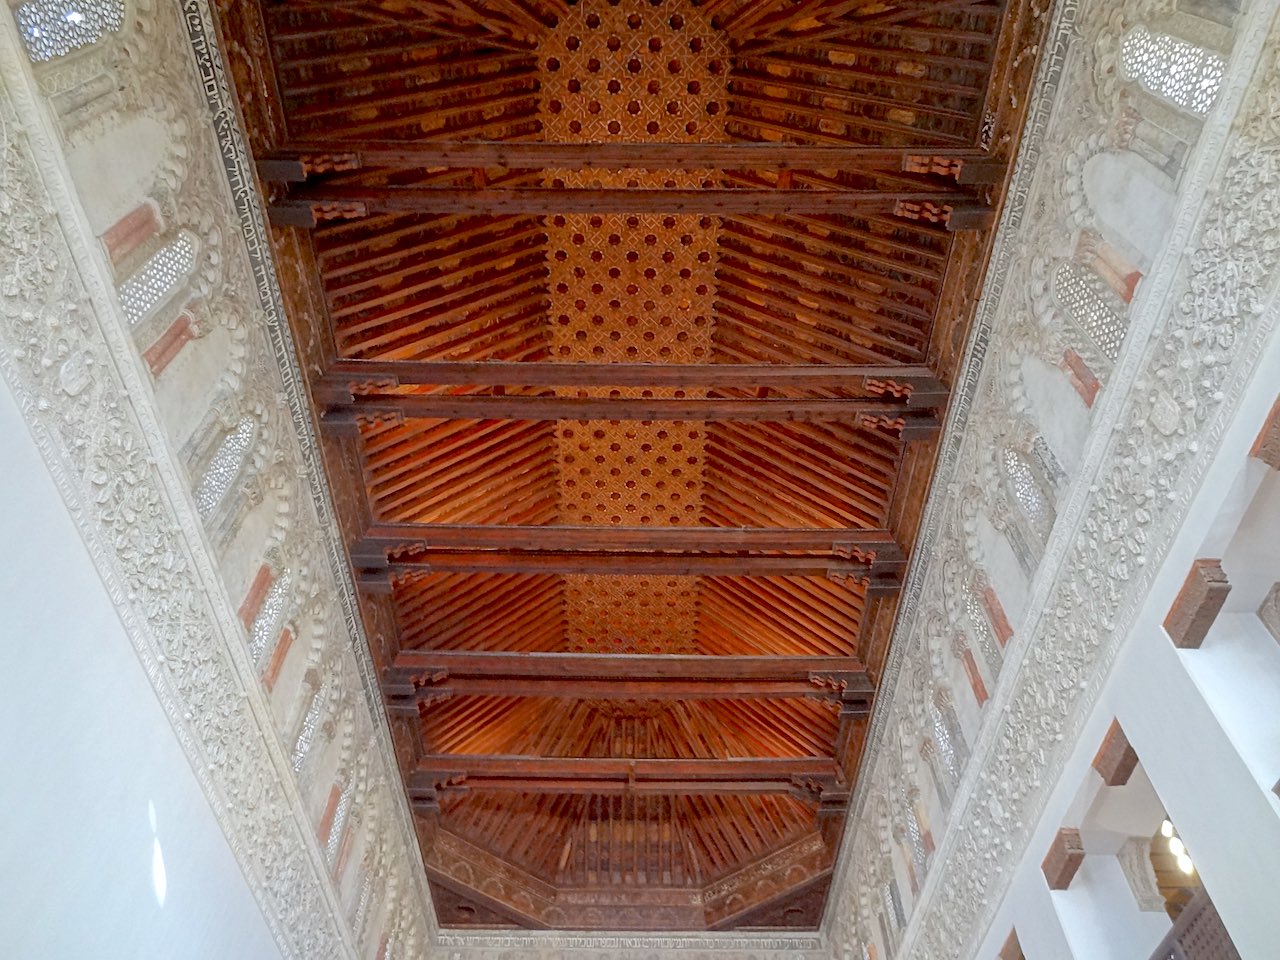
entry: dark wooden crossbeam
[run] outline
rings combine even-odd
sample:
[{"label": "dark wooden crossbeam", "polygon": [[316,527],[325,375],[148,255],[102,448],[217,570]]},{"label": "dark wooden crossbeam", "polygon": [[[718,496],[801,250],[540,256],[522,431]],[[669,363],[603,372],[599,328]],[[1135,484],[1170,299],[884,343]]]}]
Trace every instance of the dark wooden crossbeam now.
[{"label": "dark wooden crossbeam", "polygon": [[848,796],[834,760],[828,757],[716,759],[630,759],[440,754],[423,756],[407,781],[411,801],[431,809],[441,793],[451,790],[494,790],[525,793],[626,794],[670,795],[676,794],[789,794],[814,799],[827,795]]},{"label": "dark wooden crossbeam", "polygon": [[331,405],[321,420],[325,426],[350,433],[359,423],[379,420],[438,419],[556,421],[746,421],[794,421],[859,422],[866,426],[887,428],[908,439],[933,432],[939,426],[934,411],[908,408],[906,404],[862,399],[830,399],[626,398],[591,398],[544,396],[455,396],[439,394],[359,394],[350,403]]},{"label": "dark wooden crossbeam", "polygon": [[502,573],[562,575],[775,577],[810,577],[853,578],[866,581],[872,594],[895,592],[901,584],[898,569],[884,570],[875,562],[831,556],[767,556],[740,554],[669,554],[640,552],[432,550],[394,559],[383,569],[362,571],[359,576],[360,585],[371,592],[389,592],[397,582],[419,575],[438,573]]},{"label": "dark wooden crossbeam", "polygon": [[270,218],[276,225],[310,228],[327,219],[356,219],[374,214],[397,213],[450,214],[484,216],[635,213],[732,215],[753,214],[848,214],[854,211],[892,213],[901,204],[934,204],[947,208],[947,216],[966,222],[990,213],[990,207],[972,196],[953,190],[890,191],[874,189],[709,188],[697,189],[513,187],[489,188],[394,186],[352,186],[320,181],[294,188],[288,196],[269,207]]},{"label": "dark wooden crossbeam", "polygon": [[399,653],[384,675],[383,689],[391,709],[417,716],[419,703],[459,695],[618,699],[760,699],[798,697],[820,698],[839,704],[843,715],[865,715],[870,709],[874,688],[861,662],[855,657],[753,657],[489,652],[412,650]]},{"label": "dark wooden crossbeam", "polygon": [[702,553],[734,551],[826,551],[836,556],[873,558],[878,564],[901,565],[905,559],[891,532],[883,529],[829,528],[660,527],[638,526],[442,524],[380,523],[370,525],[351,548],[351,557],[359,565],[367,567],[385,566],[389,552],[402,553],[442,548],[472,549],[588,551],[630,550],[635,551],[680,551]]},{"label": "dark wooden crossbeam", "polygon": [[981,149],[753,143],[564,143],[505,141],[328,141],[295,142],[288,150],[276,153],[258,163],[259,174],[268,181],[301,182],[313,174],[370,167],[389,167],[425,170],[443,168],[565,169],[750,170],[817,170],[918,172],[943,171],[961,183],[988,183],[991,169],[1004,166]]},{"label": "dark wooden crossbeam", "polygon": [[948,391],[928,367],[916,365],[775,364],[721,363],[698,364],[447,361],[340,360],[333,363],[316,385],[317,399],[327,403],[348,403],[367,385],[383,388],[405,385],[539,387],[664,387],[690,389],[746,389],[777,388],[800,389],[840,388],[842,392],[873,397],[906,397],[907,407],[934,407],[944,405]]}]

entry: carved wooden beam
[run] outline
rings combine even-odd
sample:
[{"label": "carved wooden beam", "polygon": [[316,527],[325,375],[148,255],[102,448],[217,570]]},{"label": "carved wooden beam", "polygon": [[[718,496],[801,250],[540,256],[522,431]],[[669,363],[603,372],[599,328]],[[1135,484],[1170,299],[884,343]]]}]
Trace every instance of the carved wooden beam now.
[{"label": "carved wooden beam", "polygon": [[964,227],[990,215],[990,207],[978,198],[956,190],[893,191],[874,189],[842,189],[718,188],[700,189],[524,187],[501,188],[344,185],[320,181],[297,187],[268,209],[275,225],[310,228],[327,219],[356,219],[375,214],[394,213],[451,214],[483,216],[636,213],[732,215],[749,214],[816,214],[837,215],[873,211],[946,224],[953,218]]},{"label": "carved wooden beam", "polygon": [[389,594],[397,584],[419,576],[441,573],[647,576],[810,577],[851,578],[864,582],[870,596],[896,593],[902,583],[897,569],[883,570],[873,561],[827,556],[766,556],[739,554],[664,554],[641,552],[535,551],[485,551],[443,550],[422,552],[390,561],[384,569],[359,571],[358,584],[371,593]]},{"label": "carved wooden beam", "polygon": [[795,170],[889,171],[939,175],[963,183],[984,183],[993,164],[1005,166],[981,149],[912,147],[891,148],[864,146],[754,143],[565,143],[502,141],[316,141],[294,142],[288,150],[277,151],[258,163],[259,171],[265,180],[300,183],[314,174],[368,167],[401,167],[421,170],[447,168],[553,169],[762,170]]},{"label": "carved wooden beam", "polygon": [[748,758],[738,759],[653,759],[538,757],[493,755],[438,754],[423,756],[406,781],[411,802],[426,810],[437,809],[441,793],[476,790],[528,793],[580,793],[603,795],[630,795],[787,794],[815,802],[847,803],[848,791],[835,762],[829,757]]},{"label": "carved wooden beam", "polygon": [[322,417],[323,426],[352,435],[362,423],[414,419],[522,420],[534,421],[589,420],[624,421],[801,421],[853,422],[870,429],[882,429],[908,440],[932,434],[940,425],[933,411],[910,408],[907,404],[862,399],[798,398],[739,399],[717,398],[616,398],[537,396],[509,396],[375,393],[356,396],[349,403],[331,404]]},{"label": "carved wooden beam", "polygon": [[401,651],[383,677],[383,690],[391,709],[417,716],[419,703],[457,695],[621,699],[759,699],[793,697],[821,698],[839,704],[843,715],[864,715],[869,713],[875,689],[859,659],[851,657],[757,657],[535,653],[440,651]]},{"label": "carved wooden beam", "polygon": [[637,527],[578,525],[524,525],[379,523],[368,526],[363,536],[350,547],[353,561],[361,567],[385,567],[390,553],[402,554],[441,548],[472,549],[586,551],[639,550],[711,553],[730,551],[825,551],[846,559],[857,556],[888,569],[900,569],[906,558],[889,531],[881,529],[694,527]]},{"label": "carved wooden beam", "polygon": [[905,398],[907,407],[940,407],[946,403],[948,391],[928,367],[916,365],[787,364],[721,363],[695,364],[372,360],[340,360],[333,363],[314,387],[319,403],[350,403],[359,393],[404,385],[538,387],[657,387],[719,389],[789,388],[794,389],[840,388],[845,394],[881,398]]}]

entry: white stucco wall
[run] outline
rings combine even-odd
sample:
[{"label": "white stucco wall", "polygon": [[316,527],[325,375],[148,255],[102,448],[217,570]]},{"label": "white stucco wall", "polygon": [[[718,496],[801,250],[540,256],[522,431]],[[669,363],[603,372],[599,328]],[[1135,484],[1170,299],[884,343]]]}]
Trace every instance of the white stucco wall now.
[{"label": "white stucco wall", "polygon": [[0,581],[0,928],[0,954],[10,960],[78,958],[172,958],[256,960],[281,956],[135,654],[103,585],[7,389],[0,380],[0,541],[6,549]]}]

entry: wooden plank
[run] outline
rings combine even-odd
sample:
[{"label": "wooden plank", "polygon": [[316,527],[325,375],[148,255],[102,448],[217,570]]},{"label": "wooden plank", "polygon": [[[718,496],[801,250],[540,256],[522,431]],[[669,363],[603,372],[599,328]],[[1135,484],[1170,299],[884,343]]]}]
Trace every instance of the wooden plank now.
[{"label": "wooden plank", "polygon": [[269,160],[290,162],[296,166],[271,167],[271,179],[301,180],[302,166],[326,157],[346,157],[359,166],[411,167],[417,169],[455,168],[560,169],[614,169],[631,168],[668,170],[771,169],[812,169],[858,171],[881,168],[897,172],[921,158],[980,162],[990,158],[985,150],[948,147],[882,147],[829,144],[759,143],[667,143],[645,142],[589,143],[558,143],[523,141],[464,141],[294,140],[288,149],[272,154]]},{"label": "wooden plank", "polygon": [[872,554],[881,563],[903,563],[903,554],[889,530],[845,528],[639,527],[575,525],[448,524],[372,523],[361,538],[351,548],[352,556],[366,563],[385,558],[388,550],[443,548],[570,551],[641,550],[711,552],[735,550],[751,551],[820,550],[843,556]]},{"label": "wooden plank", "polygon": [[504,188],[384,186],[358,186],[331,184],[321,181],[294,189],[288,197],[269,208],[274,223],[306,227],[307,211],[316,219],[352,219],[380,213],[472,214],[485,216],[630,213],[703,214],[729,216],[744,214],[812,214],[845,215],[855,210],[890,213],[900,203],[933,203],[948,206],[967,220],[979,217],[989,207],[958,190],[887,191],[874,189],[812,189],[732,188],[691,189],[514,187]]},{"label": "wooden plank", "polygon": [[800,398],[735,399],[717,398],[618,398],[538,396],[465,396],[429,394],[364,394],[354,397],[350,403],[332,404],[321,421],[328,425],[342,425],[382,419],[437,419],[558,421],[562,420],[651,421],[781,421],[804,420],[827,421],[868,421],[867,425],[877,425],[881,419],[902,420],[904,427],[931,430],[938,424],[931,412],[908,408],[905,404],[862,399]]}]

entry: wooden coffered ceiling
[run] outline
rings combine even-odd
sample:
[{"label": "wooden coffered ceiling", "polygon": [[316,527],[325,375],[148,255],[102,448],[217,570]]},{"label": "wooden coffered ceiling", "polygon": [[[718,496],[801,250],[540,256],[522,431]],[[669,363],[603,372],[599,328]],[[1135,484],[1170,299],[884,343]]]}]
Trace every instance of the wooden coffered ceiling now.
[{"label": "wooden coffered ceiling", "polygon": [[1043,24],[1029,4],[991,0],[224,0],[221,26],[274,231],[277,260],[317,419],[441,923],[509,927],[699,929],[812,927],[819,921],[902,579],[930,478],[939,426],[981,279]]}]

